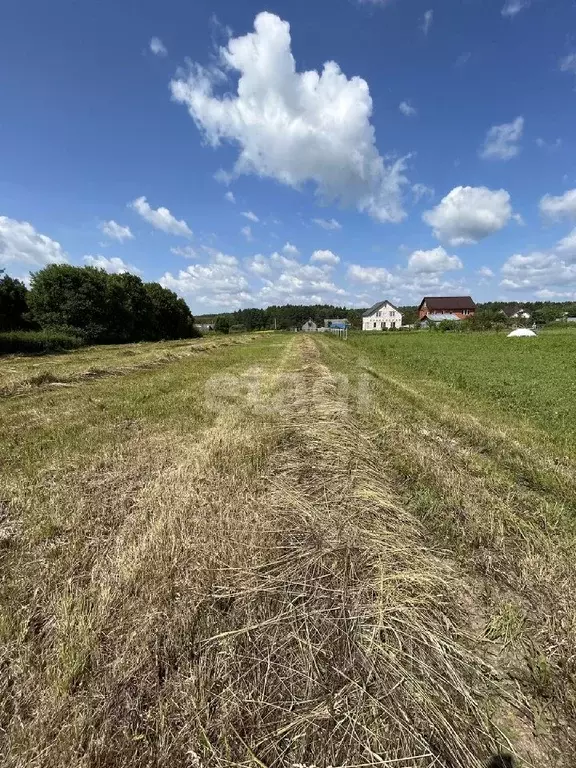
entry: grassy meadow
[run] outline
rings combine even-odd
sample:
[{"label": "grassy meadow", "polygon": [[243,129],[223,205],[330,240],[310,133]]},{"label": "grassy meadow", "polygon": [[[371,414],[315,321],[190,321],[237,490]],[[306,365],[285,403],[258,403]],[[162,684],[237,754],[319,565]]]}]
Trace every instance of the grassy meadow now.
[{"label": "grassy meadow", "polygon": [[548,333],[535,340],[509,340],[494,334],[351,334],[347,342],[328,335],[261,333],[189,341],[82,349],[61,356],[0,358],[0,763],[9,768],[306,767],[482,768],[495,753],[511,753],[518,766],[571,768],[576,737],[576,617],[572,596],[576,591],[576,458],[571,444],[575,427],[573,367],[576,334]]},{"label": "grassy meadow", "polygon": [[532,426],[543,432],[539,437],[554,438],[565,452],[576,452],[576,329],[544,330],[537,339],[507,338],[505,333],[471,333],[467,334],[423,332],[378,334],[356,333],[351,335],[350,342],[359,355],[366,355],[376,364],[422,390],[446,391],[446,395],[464,410],[469,402],[474,406],[485,405],[489,411],[495,409],[510,426]]}]

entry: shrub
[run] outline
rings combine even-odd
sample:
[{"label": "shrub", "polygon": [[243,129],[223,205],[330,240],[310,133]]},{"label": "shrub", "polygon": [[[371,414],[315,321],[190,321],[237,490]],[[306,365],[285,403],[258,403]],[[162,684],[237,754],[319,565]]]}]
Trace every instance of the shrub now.
[{"label": "shrub", "polygon": [[79,348],[85,343],[80,337],[56,331],[42,330],[44,331],[15,331],[0,333],[0,355],[21,353],[30,354],[44,354]]}]

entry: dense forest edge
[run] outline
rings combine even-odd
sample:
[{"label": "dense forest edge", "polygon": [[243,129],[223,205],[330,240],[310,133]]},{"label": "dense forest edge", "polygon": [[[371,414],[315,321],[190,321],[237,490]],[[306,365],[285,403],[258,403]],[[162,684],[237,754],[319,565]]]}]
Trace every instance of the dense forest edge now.
[{"label": "dense forest edge", "polygon": [[191,312],[185,301],[173,292],[154,282],[146,283],[139,277],[130,273],[110,274],[98,268],[55,264],[31,274],[30,289],[21,281],[0,272],[0,355],[15,352],[42,353],[74,348],[88,344],[107,344],[192,338],[200,335]]}]

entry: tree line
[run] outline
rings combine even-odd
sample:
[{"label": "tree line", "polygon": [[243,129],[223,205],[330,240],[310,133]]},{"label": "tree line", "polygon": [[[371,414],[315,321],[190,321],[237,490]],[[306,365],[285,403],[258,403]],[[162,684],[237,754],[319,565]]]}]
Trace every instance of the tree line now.
[{"label": "tree line", "polygon": [[[201,315],[197,316],[197,322],[210,325],[215,329],[223,332],[236,331],[270,330],[275,328],[279,330],[290,330],[301,327],[310,318],[318,325],[323,325],[325,319],[341,318],[350,321],[352,329],[362,329],[362,309],[353,309],[331,305],[296,305],[288,304],[281,306],[274,305],[266,308],[247,308],[228,313]],[[516,303],[513,306],[522,307],[530,313],[531,317],[528,322],[543,325],[561,319],[566,316],[576,317],[576,302],[564,302],[537,301]],[[487,302],[478,304],[475,316],[462,326],[462,330],[486,330],[493,327],[506,326],[509,322],[502,309],[511,306],[511,302]],[[410,325],[418,322],[418,309],[416,305],[406,305],[398,307],[403,316],[403,324]],[[522,324],[521,320],[514,319],[513,324]]]},{"label": "tree line", "polygon": [[139,277],[129,273],[111,274],[94,267],[80,267],[59,264],[48,266],[32,275],[30,289],[21,281],[0,272],[0,331],[51,331],[76,337],[89,344],[152,341],[166,339],[189,338],[200,334],[194,325],[194,319],[186,302],[171,291],[154,282],[146,283]]},{"label": "tree line", "polygon": [[249,331],[260,330],[291,330],[295,328],[300,328],[310,317],[319,325],[323,325],[325,319],[348,319],[354,328],[361,328],[362,324],[361,318],[362,310],[339,307],[331,305],[296,305],[288,304],[283,306],[273,305],[264,309],[256,308],[241,309],[230,313],[223,313],[216,315],[197,315],[197,322],[215,326],[217,322],[220,329],[227,324],[230,330],[245,330]]}]

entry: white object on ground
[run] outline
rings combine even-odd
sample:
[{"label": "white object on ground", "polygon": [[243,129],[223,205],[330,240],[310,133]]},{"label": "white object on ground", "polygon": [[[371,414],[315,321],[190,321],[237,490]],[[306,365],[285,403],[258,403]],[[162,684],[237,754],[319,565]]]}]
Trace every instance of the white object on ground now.
[{"label": "white object on ground", "polygon": [[518,328],[509,333],[506,337],[535,337],[538,335],[533,331],[526,328]]}]

